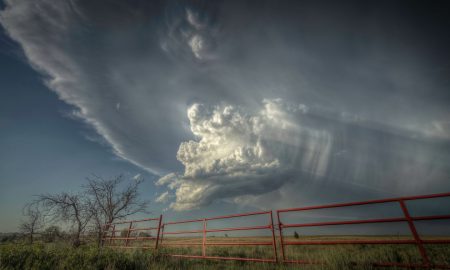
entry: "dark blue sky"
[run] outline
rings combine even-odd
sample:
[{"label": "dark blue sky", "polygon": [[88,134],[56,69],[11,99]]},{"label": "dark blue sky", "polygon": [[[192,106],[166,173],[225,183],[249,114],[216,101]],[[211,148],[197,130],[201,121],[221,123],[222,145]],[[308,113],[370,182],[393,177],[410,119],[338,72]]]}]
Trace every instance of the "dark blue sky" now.
[{"label": "dark blue sky", "polygon": [[298,205],[438,192],[450,190],[450,35],[449,8],[444,1],[385,1],[257,1],[95,1],[9,0],[1,4],[0,67],[0,214],[8,218],[0,223],[0,231],[14,231],[20,219],[21,206],[35,194],[65,190],[76,191],[90,173],[96,173],[107,177],[122,173],[131,178],[139,173],[147,179],[142,190],[144,197],[154,201],[152,207],[154,214],[170,208],[169,214],[186,215],[287,207]]},{"label": "dark blue sky", "polygon": [[0,215],[4,217],[0,223],[0,231],[16,231],[18,222],[21,218],[21,210],[24,204],[33,199],[33,195],[49,192],[70,191],[78,191],[81,185],[85,183],[85,177],[93,173],[107,177],[119,174],[123,174],[131,178],[140,172],[145,178],[143,197],[149,199],[154,197],[154,176],[114,155],[109,146],[87,140],[86,136],[97,137],[92,129],[83,123],[68,117],[73,108],[62,101],[43,84],[41,76],[31,68],[22,54],[19,46],[8,38],[2,30],[0,37],[0,72],[1,76],[0,85],[1,92],[0,105],[0,173]]}]

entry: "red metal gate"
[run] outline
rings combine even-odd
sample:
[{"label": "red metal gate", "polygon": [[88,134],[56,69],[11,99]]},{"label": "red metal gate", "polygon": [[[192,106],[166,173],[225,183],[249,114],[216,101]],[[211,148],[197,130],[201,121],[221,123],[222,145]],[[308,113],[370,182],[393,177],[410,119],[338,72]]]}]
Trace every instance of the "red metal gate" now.
[{"label": "red metal gate", "polygon": [[[450,215],[412,216],[409,211],[406,202],[410,201],[450,197],[450,193],[443,193],[430,195],[405,197],[377,200],[325,205],[296,208],[277,210],[277,216],[281,249],[282,261],[288,263],[313,264],[323,263],[318,261],[298,260],[290,260],[286,258],[285,251],[285,246],[298,245],[334,245],[357,244],[411,244],[416,245],[421,255],[422,263],[418,264],[386,262],[379,262],[373,264],[377,266],[387,266],[429,268],[431,267],[436,268],[450,269],[450,265],[437,265],[432,262],[427,254],[426,244],[450,244],[450,239],[423,239],[418,232],[415,225],[415,221],[438,220],[450,219]],[[403,240],[399,239],[393,240],[346,240],[324,241],[315,240],[311,241],[285,241],[283,238],[283,229],[342,225],[381,223],[392,223],[395,222],[406,222],[413,237],[413,240]],[[289,212],[297,212],[324,209],[337,208],[375,204],[381,204],[384,203],[397,203],[404,215],[400,217],[357,220],[335,221],[308,223],[283,223],[281,214]]]},{"label": "red metal gate", "polygon": [[[197,246],[201,246],[201,255],[173,254],[168,254],[173,257],[194,258],[206,259],[229,260],[264,262],[277,262],[277,255],[276,244],[273,221],[272,211],[265,211],[263,212],[256,212],[223,216],[208,218],[170,222],[164,223],[162,229],[161,241],[160,245],[167,247]],[[272,258],[258,258],[236,257],[212,256],[207,256],[207,246],[272,246],[273,252]],[[270,233],[270,241],[241,241],[244,238],[238,239],[240,241],[218,242],[207,241],[207,234],[211,233],[237,231],[249,231],[252,230],[268,230]],[[208,222],[211,221],[239,218],[248,216],[267,216],[268,221],[264,225],[245,227],[211,228],[208,229]],[[191,241],[168,241],[168,237],[171,235],[185,235],[187,234],[200,235],[202,236],[197,238],[202,242],[195,243]],[[202,225],[202,229],[192,230],[185,230],[167,231],[170,226],[195,223]]]},{"label": "red metal gate", "polygon": [[[317,260],[295,260],[286,258],[285,248],[289,246],[338,245],[353,245],[357,244],[378,245],[382,244],[389,245],[415,245],[420,254],[421,261],[416,263],[382,262],[373,262],[374,266],[390,266],[414,268],[435,268],[450,269],[447,259],[444,263],[434,263],[427,252],[427,246],[432,245],[450,244],[450,237],[427,238],[419,233],[416,227],[418,221],[450,220],[450,214],[445,213],[441,215],[414,215],[410,214],[411,206],[406,204],[412,201],[421,202],[432,199],[445,198],[450,198],[450,193],[436,194],[356,202],[324,205],[277,210],[278,227],[282,262],[287,263],[312,264],[324,264]],[[166,253],[174,257],[208,259],[262,262],[278,262],[277,255],[277,246],[272,215],[272,211],[256,212],[222,216],[162,223],[162,215],[157,218],[152,218],[111,223],[104,225],[104,234],[102,240],[104,246],[123,248],[139,248],[156,249],[162,246],[167,247]],[[284,237],[283,232],[290,228],[301,228],[364,224],[384,224],[391,224],[395,223],[406,224],[411,235],[409,239],[380,239],[312,240],[308,239],[300,240],[296,239],[292,241]],[[386,204],[384,203],[397,204],[402,215],[386,218],[374,218],[319,222],[289,223],[287,214],[323,209],[338,209],[357,206]],[[269,253],[265,252],[262,258],[236,256],[213,256],[208,254],[208,247],[232,247],[235,246],[265,246],[270,248]],[[250,226],[242,226],[242,221],[239,226],[217,227],[212,226],[215,221],[221,222],[227,220],[241,220],[251,216]],[[216,237],[217,233],[235,232],[238,234],[250,231],[267,233],[264,237],[255,236],[249,237],[247,233],[243,236],[232,238],[222,237]],[[200,248],[199,255],[187,254],[180,254],[170,248],[191,247],[192,245]],[[198,229],[176,230],[178,225],[184,226],[186,224],[198,224]],[[182,235],[193,235],[197,237],[183,238]],[[254,221],[258,219],[263,219],[260,224]],[[192,239],[198,241],[193,243]]]},{"label": "red metal gate", "polygon": [[[110,223],[104,225],[104,231],[102,241],[102,245],[105,246],[123,248],[138,248],[147,249],[152,248],[156,249],[158,248],[162,218],[162,214],[157,218],[151,218]],[[154,241],[154,245],[150,245],[152,241]],[[156,233],[152,237],[152,232]]]}]

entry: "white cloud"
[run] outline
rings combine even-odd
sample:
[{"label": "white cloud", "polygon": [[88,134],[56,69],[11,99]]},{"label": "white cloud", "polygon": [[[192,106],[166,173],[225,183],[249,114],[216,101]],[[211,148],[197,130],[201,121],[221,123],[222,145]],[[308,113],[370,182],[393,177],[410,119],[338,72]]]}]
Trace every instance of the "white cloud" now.
[{"label": "white cloud", "polygon": [[205,24],[202,23],[199,18],[197,13],[190,9],[186,9],[186,18],[190,25],[191,24],[195,29],[199,30],[205,27]]},{"label": "white cloud", "polygon": [[156,185],[160,186],[162,185],[166,185],[171,189],[173,189],[180,185],[179,177],[177,174],[173,173],[170,173],[160,178],[156,183]]},{"label": "white cloud", "polygon": [[155,202],[160,203],[164,203],[168,202],[168,201],[171,197],[171,196],[168,191],[167,191],[163,193],[155,199]]},{"label": "white cloud", "polygon": [[444,139],[450,139],[450,121],[445,121],[433,120],[429,126],[425,129],[423,133],[430,137],[432,137]]},{"label": "white cloud", "polygon": [[306,114],[305,105],[293,106],[278,100],[264,100],[263,105],[260,110],[252,113],[231,105],[207,106],[200,104],[194,104],[189,108],[187,113],[190,121],[192,132],[199,140],[183,142],[179,147],[177,158],[185,167],[184,174],[180,176],[172,173],[165,176],[157,182],[161,185],[168,185],[170,189],[174,189],[176,194],[176,201],[170,206],[177,210],[186,210],[207,204],[216,199],[233,197],[248,194],[261,194],[275,190],[287,182],[291,180],[296,171],[301,171],[319,176],[324,175],[327,169],[332,141],[332,137],[327,131],[314,128],[301,124],[301,118]]},{"label": "white cloud", "polygon": [[170,55],[182,56],[184,58],[190,58],[194,57],[194,60],[202,62],[214,59],[217,57],[215,46],[218,34],[219,31],[215,25],[211,23],[207,13],[203,13],[201,17],[199,12],[197,12],[190,8],[186,8],[185,13],[177,14],[172,17],[167,18],[167,31],[163,34],[160,46],[164,51]]},{"label": "white cloud", "polygon": [[[448,186],[449,150],[432,139],[449,139],[448,104],[442,99],[422,99],[423,88],[434,89],[434,84],[425,71],[428,67],[377,43],[365,47],[368,52],[350,57],[342,47],[331,40],[327,46],[305,46],[303,39],[293,38],[291,24],[296,18],[278,21],[268,18],[266,27],[261,27],[260,14],[249,16],[248,7],[224,2],[219,13],[207,7],[167,8],[164,4],[159,8],[138,9],[122,0],[110,5],[96,5],[93,1],[5,0],[6,8],[0,12],[0,22],[9,35],[20,44],[29,63],[42,74],[47,85],[65,102],[74,106],[73,117],[85,121],[108,143],[117,156],[158,175],[176,172],[160,179],[158,184],[167,186],[177,197],[172,207],[179,210],[195,208],[217,199],[253,198],[257,205],[265,194],[281,194],[278,200],[289,201],[288,196],[297,196],[298,190],[305,190],[299,183],[315,184],[307,181],[309,177],[322,180],[327,184],[311,194],[331,193],[335,186],[330,184],[342,179],[354,186],[371,186],[380,190],[425,192],[425,188]],[[390,75],[399,70],[411,75],[407,81]],[[411,137],[412,133],[425,134],[427,139]],[[311,45],[323,43],[311,37]],[[448,88],[446,82],[440,85],[444,92]],[[379,61],[381,53],[389,62]],[[390,84],[394,89],[380,91]],[[338,45],[335,53],[328,49]],[[306,27],[304,31],[317,31]],[[358,46],[350,41],[350,47]],[[273,97],[281,97],[286,103]]]},{"label": "white cloud", "polygon": [[203,37],[200,35],[198,34],[194,34],[190,39],[188,43],[193,53],[198,59],[202,59],[203,58],[202,54],[205,46],[205,42]]},{"label": "white cloud", "polygon": [[[57,94],[61,100],[75,107],[73,117],[86,122],[109,143],[114,153],[121,158],[145,169],[154,174],[165,173],[167,161],[176,162],[163,148],[169,148],[183,136],[181,132],[174,131],[178,125],[180,115],[172,114],[166,117],[166,128],[160,130],[156,137],[163,138],[156,145],[153,136],[155,132],[154,124],[159,120],[156,112],[166,108],[179,106],[176,102],[170,103],[170,95],[158,97],[158,103],[148,105],[153,99],[154,92],[149,91],[149,85],[162,92],[167,92],[168,87],[161,84],[162,65],[152,63],[149,51],[140,52],[129,50],[127,56],[133,58],[139,58],[139,62],[124,58],[120,50],[94,49],[93,40],[102,41],[101,35],[93,35],[86,39],[84,22],[95,24],[97,15],[92,14],[89,6],[78,2],[42,0],[35,1],[7,1],[5,9],[0,12],[0,21],[9,35],[21,45],[28,61],[33,67],[44,75],[46,85]],[[126,37],[111,35],[109,44],[126,40],[125,44],[132,44],[133,33]],[[114,30],[117,21],[111,20],[108,25]],[[121,11],[104,9],[104,13]],[[158,70],[158,72],[149,73],[149,69]]]}]

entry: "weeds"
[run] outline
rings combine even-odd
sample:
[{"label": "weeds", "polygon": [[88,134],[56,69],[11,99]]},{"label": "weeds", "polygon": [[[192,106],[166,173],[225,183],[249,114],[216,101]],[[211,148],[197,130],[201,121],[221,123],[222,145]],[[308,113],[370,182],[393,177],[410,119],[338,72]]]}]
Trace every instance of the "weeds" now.
[{"label": "weeds", "polygon": [[[158,270],[167,269],[225,269],[256,269],[260,270],[279,269],[298,269],[298,265],[264,263],[186,259],[178,259],[167,256],[167,252],[182,254],[192,254],[192,250],[180,248],[168,250],[164,249],[157,253],[152,250],[116,250],[108,248],[99,249],[93,245],[87,245],[75,248],[63,243],[37,243],[33,245],[17,244],[0,245],[0,270],[31,269],[73,270],[71,269],[103,270],[154,269]],[[420,257],[415,247],[411,245],[344,245],[323,247],[315,246],[295,246],[287,248],[286,253],[289,258],[294,259],[324,262],[324,264],[306,265],[301,268],[306,269],[374,269],[371,262],[382,261],[409,263],[420,263]],[[270,248],[258,247],[253,248],[243,247],[217,247],[209,249],[210,255],[217,256],[250,257],[269,258],[274,254]],[[434,245],[427,249],[429,256],[437,260],[436,262],[441,264],[450,263],[450,246]]]}]

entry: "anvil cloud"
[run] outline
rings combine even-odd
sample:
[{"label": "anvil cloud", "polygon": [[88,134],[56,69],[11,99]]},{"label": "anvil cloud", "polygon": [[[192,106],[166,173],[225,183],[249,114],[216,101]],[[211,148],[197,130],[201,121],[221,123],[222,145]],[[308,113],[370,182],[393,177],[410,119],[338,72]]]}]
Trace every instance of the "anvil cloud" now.
[{"label": "anvil cloud", "polygon": [[0,18],[3,29],[22,47],[25,60],[41,74],[46,84],[63,101],[74,106],[71,114],[91,127],[116,155],[158,176],[157,184],[168,188],[156,200],[161,203],[170,203],[175,210],[186,210],[206,205],[217,199],[260,206],[266,203],[295,203],[299,195],[334,194],[338,190],[344,196],[369,193],[384,194],[412,194],[449,188],[450,166],[450,120],[447,44],[430,30],[440,26],[439,15],[416,17],[413,8],[384,3],[365,6],[358,2],[348,5],[274,1],[257,4],[243,1],[205,2],[149,1],[98,1],[6,0]]}]

